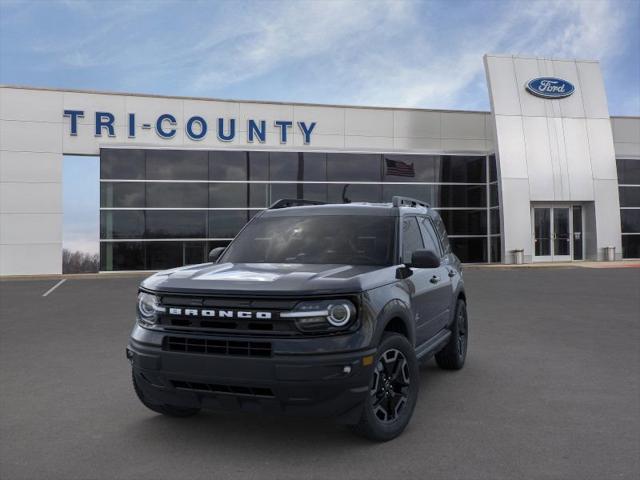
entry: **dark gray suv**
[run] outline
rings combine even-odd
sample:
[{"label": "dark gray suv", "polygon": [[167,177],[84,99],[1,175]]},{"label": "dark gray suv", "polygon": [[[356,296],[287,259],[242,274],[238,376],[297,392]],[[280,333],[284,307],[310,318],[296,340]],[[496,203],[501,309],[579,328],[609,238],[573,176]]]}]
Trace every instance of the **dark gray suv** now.
[{"label": "dark gray suv", "polygon": [[466,300],[460,262],[451,251],[442,220],[436,212],[420,201],[395,196],[391,204],[322,204],[298,200],[282,200],[254,217],[227,247],[212,250],[209,263],[159,272],[143,281],[138,294],[137,321],[127,346],[127,356],[133,367],[133,385],[141,402],[153,411],[172,416],[191,416],[202,408],[233,409],[269,413],[334,417],[351,426],[357,433],[378,441],[391,440],[405,429],[415,408],[420,383],[418,361],[434,356],[439,367],[456,371],[464,366],[468,337]]}]

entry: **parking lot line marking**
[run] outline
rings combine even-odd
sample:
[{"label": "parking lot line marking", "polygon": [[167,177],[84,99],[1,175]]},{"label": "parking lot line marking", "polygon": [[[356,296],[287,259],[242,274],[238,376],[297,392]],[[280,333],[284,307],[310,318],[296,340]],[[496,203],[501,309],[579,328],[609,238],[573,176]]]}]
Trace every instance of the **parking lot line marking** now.
[{"label": "parking lot line marking", "polygon": [[66,279],[62,279],[56,284],[48,290],[42,295],[42,297],[46,297],[47,296],[66,281]]}]

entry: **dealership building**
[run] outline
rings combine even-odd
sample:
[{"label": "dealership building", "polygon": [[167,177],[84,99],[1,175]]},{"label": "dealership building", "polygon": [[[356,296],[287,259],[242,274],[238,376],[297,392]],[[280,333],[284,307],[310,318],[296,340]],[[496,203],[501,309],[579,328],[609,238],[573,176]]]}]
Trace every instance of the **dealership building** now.
[{"label": "dealership building", "polygon": [[366,107],[207,99],[6,86],[0,87],[0,275],[62,273],[62,168],[64,155],[100,156],[100,267],[101,271],[161,269],[206,261],[209,249],[227,244],[249,219],[281,197],[334,202],[388,202],[396,194],[425,201],[440,212],[450,235],[453,249],[463,261],[500,263],[598,260],[640,257],[640,117],[610,117],[601,70],[598,61],[486,55],[484,61],[491,107],[490,112]]}]

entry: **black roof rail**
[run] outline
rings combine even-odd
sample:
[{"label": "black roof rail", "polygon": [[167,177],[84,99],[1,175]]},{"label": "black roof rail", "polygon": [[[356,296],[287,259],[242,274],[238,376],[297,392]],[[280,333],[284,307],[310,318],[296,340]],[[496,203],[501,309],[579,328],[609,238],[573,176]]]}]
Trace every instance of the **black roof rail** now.
[{"label": "black roof rail", "polygon": [[395,207],[407,206],[410,207],[416,207],[420,206],[428,209],[431,207],[428,203],[415,199],[409,197],[399,196],[392,196],[392,206]]},{"label": "black roof rail", "polygon": [[313,205],[322,205],[326,204],[326,202],[310,200],[298,199],[279,199],[270,206],[269,209],[278,209],[292,207],[296,206]]}]

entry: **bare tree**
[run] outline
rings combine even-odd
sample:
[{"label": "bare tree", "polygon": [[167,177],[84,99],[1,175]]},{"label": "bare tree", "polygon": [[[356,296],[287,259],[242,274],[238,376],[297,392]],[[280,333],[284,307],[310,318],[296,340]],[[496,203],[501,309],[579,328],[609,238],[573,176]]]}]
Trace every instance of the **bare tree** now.
[{"label": "bare tree", "polygon": [[77,251],[72,252],[67,249],[63,249],[63,253],[62,258],[63,262],[63,273],[95,273],[99,271],[99,256],[100,255]]}]

